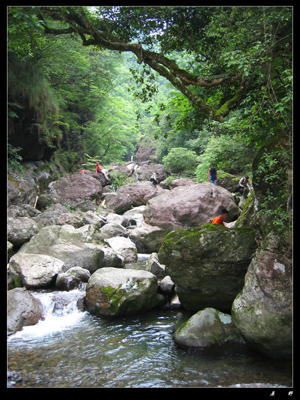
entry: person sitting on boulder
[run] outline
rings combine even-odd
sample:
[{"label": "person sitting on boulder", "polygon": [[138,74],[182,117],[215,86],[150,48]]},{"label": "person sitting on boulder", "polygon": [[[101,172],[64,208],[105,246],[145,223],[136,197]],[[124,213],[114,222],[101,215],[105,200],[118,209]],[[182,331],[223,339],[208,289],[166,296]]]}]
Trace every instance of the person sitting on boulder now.
[{"label": "person sitting on boulder", "polygon": [[151,177],[150,180],[154,185],[156,188],[156,185],[160,184],[159,183],[157,176],[160,175],[156,172],[154,172]]},{"label": "person sitting on boulder", "polygon": [[224,226],[225,226],[224,224],[224,220],[226,220],[228,216],[229,213],[227,209],[222,209],[221,214],[213,219],[211,223],[214,224],[220,224]]},{"label": "person sitting on boulder", "polygon": [[102,173],[106,180],[106,181],[110,181],[109,180],[107,173],[107,170],[102,168],[99,164],[99,162],[96,162],[96,172],[98,173]]}]

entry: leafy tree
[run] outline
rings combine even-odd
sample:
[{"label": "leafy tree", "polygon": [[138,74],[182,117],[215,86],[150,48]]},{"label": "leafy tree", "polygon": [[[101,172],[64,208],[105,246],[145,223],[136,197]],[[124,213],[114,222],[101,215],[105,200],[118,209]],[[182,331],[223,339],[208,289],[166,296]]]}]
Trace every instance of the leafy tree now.
[{"label": "leafy tree", "polygon": [[195,168],[197,164],[197,156],[195,152],[184,148],[178,147],[180,148],[172,148],[167,156],[163,157],[163,162],[166,169],[173,173],[183,173],[181,172],[190,173],[194,173]]}]

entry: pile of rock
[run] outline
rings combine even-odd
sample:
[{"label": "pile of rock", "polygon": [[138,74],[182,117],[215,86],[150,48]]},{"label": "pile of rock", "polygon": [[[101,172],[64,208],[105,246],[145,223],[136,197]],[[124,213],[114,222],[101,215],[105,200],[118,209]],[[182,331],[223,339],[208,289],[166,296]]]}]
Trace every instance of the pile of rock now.
[{"label": "pile of rock", "polygon": [[[292,308],[291,267],[280,254],[279,246],[271,234],[267,235],[256,229],[259,221],[255,216],[258,200],[252,195],[246,203],[240,218],[241,210],[237,205],[235,196],[224,188],[208,183],[196,184],[190,181],[180,179],[167,189],[154,186],[148,181],[123,186],[113,193],[105,194],[107,208],[98,207],[104,185],[99,174],[72,174],[50,183],[47,191],[40,198],[40,204],[49,207],[42,212],[27,204],[10,202],[8,212],[8,286],[11,305],[22,302],[19,315],[9,309],[12,320],[9,326],[9,334],[42,318],[39,305],[34,304],[27,289],[54,287],[61,290],[71,290],[84,282],[86,286],[85,306],[93,314],[116,316],[145,311],[157,306],[183,307],[195,311],[195,315],[175,332],[174,339],[179,346],[201,348],[233,341],[246,342],[268,356],[286,358],[291,356]],[[213,225],[209,223],[223,208],[229,209],[229,217],[226,222],[237,221],[236,227]],[[137,262],[139,253],[146,253],[151,256],[143,263]]]}]

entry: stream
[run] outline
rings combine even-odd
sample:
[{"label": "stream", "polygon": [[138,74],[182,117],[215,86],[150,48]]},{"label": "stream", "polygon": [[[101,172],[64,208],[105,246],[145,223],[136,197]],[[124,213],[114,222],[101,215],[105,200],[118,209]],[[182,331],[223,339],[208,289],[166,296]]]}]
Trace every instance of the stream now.
[{"label": "stream", "polygon": [[157,309],[141,314],[117,318],[97,317],[78,309],[77,301],[85,295],[85,286],[69,292],[44,290],[30,292],[43,303],[46,319],[33,326],[28,326],[8,337],[7,344],[7,363],[10,374],[7,387],[58,388],[139,388],[244,387],[292,387],[291,362],[275,361],[251,350],[246,345],[238,344],[219,347],[208,351],[183,350],[176,347],[171,336],[177,328],[193,314],[184,310]]}]

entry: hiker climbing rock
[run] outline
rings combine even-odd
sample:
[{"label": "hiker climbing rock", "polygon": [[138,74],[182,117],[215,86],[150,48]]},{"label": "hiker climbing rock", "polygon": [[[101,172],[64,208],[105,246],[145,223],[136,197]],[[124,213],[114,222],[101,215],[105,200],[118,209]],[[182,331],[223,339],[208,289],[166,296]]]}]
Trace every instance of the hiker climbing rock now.
[{"label": "hiker climbing rock", "polygon": [[246,177],[241,178],[240,182],[239,180],[239,185],[237,187],[234,191],[235,192],[239,192],[243,195],[246,196],[248,194],[249,190],[251,191],[250,181],[249,180],[249,176],[244,176]]},{"label": "hiker climbing rock", "polygon": [[211,223],[214,224],[220,224],[224,226],[225,226],[224,224],[224,220],[226,220],[228,216],[229,213],[227,209],[222,209],[221,214],[213,219]]},{"label": "hiker climbing rock", "polygon": [[159,184],[158,177],[158,173],[156,172],[154,172],[151,177],[150,180],[154,185],[155,187]]}]

